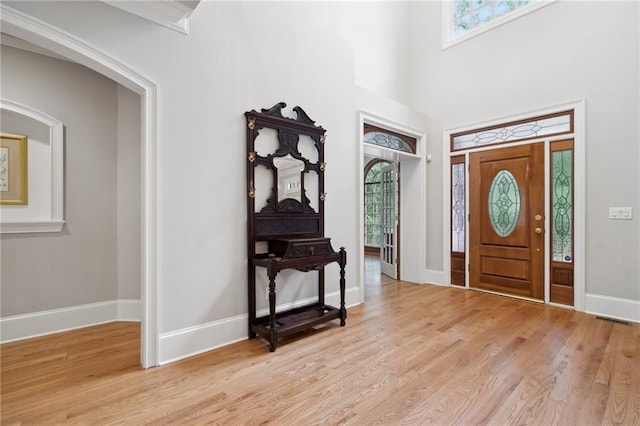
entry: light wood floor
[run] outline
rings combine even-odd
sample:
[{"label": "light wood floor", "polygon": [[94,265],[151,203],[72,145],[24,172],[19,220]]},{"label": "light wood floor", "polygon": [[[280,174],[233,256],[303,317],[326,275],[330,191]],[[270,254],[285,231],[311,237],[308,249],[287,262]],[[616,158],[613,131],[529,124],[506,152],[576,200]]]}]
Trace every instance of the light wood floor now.
[{"label": "light wood floor", "polygon": [[379,278],[379,283],[368,282],[366,304],[349,309],[346,328],[331,324],[300,337],[285,340],[274,354],[269,352],[265,342],[258,340],[245,341],[168,365],[141,371],[138,365],[139,325],[132,323],[116,323],[1,345],[2,424],[191,424],[271,424],[294,425],[317,424],[419,424],[452,425],[483,424],[508,425],[522,424],[561,425],[640,424],[640,324],[624,325],[596,319],[592,315],[469,291],[426,285],[420,286]]}]

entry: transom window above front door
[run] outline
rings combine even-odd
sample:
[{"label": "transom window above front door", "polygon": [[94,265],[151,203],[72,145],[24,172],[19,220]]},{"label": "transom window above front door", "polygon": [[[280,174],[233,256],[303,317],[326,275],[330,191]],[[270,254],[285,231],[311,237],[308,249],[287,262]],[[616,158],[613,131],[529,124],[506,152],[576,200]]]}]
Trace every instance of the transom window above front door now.
[{"label": "transom window above front door", "polygon": [[451,151],[456,151],[474,148],[489,145],[528,140],[538,138],[544,136],[552,136],[573,133],[574,129],[573,110],[560,113],[540,116],[529,119],[505,123],[494,126],[457,133],[451,135]]}]

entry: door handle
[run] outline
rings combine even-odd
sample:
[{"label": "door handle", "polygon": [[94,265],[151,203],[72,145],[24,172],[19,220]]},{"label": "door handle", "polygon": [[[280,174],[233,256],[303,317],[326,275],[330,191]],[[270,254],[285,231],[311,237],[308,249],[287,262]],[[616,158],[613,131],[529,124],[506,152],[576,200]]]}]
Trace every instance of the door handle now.
[{"label": "door handle", "polygon": [[543,230],[541,228],[537,227],[538,228],[534,228],[536,229],[534,230],[536,234],[542,234]]}]

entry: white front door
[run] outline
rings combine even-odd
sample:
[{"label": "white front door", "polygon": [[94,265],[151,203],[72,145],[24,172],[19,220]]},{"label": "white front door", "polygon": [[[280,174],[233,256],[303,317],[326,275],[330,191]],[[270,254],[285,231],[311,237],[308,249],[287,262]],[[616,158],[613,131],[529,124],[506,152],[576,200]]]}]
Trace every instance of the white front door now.
[{"label": "white front door", "polygon": [[397,163],[393,163],[382,169],[381,176],[381,213],[382,217],[381,224],[381,234],[382,234],[380,251],[381,269],[381,273],[385,274],[394,279],[397,279],[397,246],[398,208],[398,174]]}]

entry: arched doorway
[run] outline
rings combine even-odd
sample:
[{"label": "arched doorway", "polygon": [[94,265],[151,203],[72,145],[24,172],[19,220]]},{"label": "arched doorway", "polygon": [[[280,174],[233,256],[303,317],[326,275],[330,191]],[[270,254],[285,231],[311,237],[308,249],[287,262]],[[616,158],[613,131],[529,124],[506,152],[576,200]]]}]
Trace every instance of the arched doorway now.
[{"label": "arched doorway", "polygon": [[142,236],[141,240],[142,252],[141,260],[142,266],[141,276],[142,280],[141,298],[142,306],[141,329],[141,365],[146,368],[158,365],[157,299],[156,208],[156,85],[152,82],[84,41],[55,27],[0,3],[0,17],[3,32],[49,50],[85,66],[113,80],[140,95],[142,108],[141,117],[141,168]]}]

